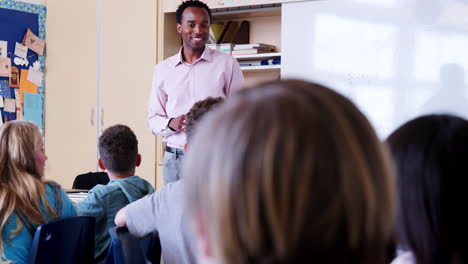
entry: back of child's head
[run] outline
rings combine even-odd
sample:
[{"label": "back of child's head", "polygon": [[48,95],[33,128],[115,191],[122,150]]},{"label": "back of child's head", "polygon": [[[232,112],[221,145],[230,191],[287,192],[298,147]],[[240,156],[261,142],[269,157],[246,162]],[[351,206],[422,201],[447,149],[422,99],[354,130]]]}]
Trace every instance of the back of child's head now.
[{"label": "back of child's head", "polygon": [[107,128],[102,134],[99,139],[99,155],[106,168],[109,172],[123,174],[131,172],[135,169],[138,155],[138,141],[133,131],[127,126],[119,124]]},{"label": "back of child's head", "polygon": [[2,173],[0,173],[0,182],[8,182],[12,181],[11,177],[18,177],[24,173],[26,173],[37,178],[41,178],[41,176],[35,162],[34,153],[36,149],[38,140],[41,135],[38,126],[30,122],[24,121],[12,121],[6,123],[0,127],[0,160]]},{"label": "back of child's head", "polygon": [[[387,141],[394,159],[397,173],[398,198],[397,237],[399,243],[413,252],[417,262],[422,264],[451,263],[468,263],[468,246],[466,242],[468,235],[468,217],[462,212],[468,201],[465,190],[468,185],[468,121],[458,117],[449,115],[427,115],[412,120],[403,125],[390,135]],[[453,262],[456,258],[460,262]]]},{"label": "back of child's head", "polygon": [[194,134],[196,129],[195,129],[199,122],[204,118],[206,114],[210,112],[215,108],[221,103],[224,102],[224,98],[220,97],[212,98],[214,97],[209,97],[205,99],[200,101],[199,101],[192,106],[187,115],[185,122],[185,130],[187,137],[187,142],[191,142],[190,141]]},{"label": "back of child's head", "polygon": [[233,95],[215,111],[202,120],[197,129],[184,163],[183,176],[187,179],[186,190],[186,200],[189,213],[197,231],[203,230],[201,240],[209,241],[211,253],[217,263],[342,263],[381,264],[386,263],[386,248],[393,223],[393,186],[386,155],[381,143],[366,118],[349,100],[325,87],[314,83],[291,80],[265,84],[260,87],[242,90]]}]

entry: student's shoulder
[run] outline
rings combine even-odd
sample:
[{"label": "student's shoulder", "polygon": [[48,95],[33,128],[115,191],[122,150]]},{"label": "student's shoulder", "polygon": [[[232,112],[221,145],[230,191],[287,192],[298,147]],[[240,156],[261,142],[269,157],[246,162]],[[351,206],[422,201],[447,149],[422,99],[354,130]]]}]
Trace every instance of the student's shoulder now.
[{"label": "student's shoulder", "polygon": [[56,193],[60,193],[64,192],[62,188],[58,183],[50,181],[46,181],[48,182],[45,182],[46,194],[48,196],[52,195]]},{"label": "student's shoulder", "polygon": [[90,190],[89,189],[88,196],[91,197],[96,197],[103,198],[109,195],[118,190],[118,186],[114,186],[116,185],[111,183],[113,182],[111,180],[109,183],[105,185],[99,184],[95,186]]},{"label": "student's shoulder", "polygon": [[134,179],[131,180],[138,181],[139,181],[146,185],[148,185],[152,186],[150,182],[149,182],[145,179],[142,177],[138,176],[134,176]]}]

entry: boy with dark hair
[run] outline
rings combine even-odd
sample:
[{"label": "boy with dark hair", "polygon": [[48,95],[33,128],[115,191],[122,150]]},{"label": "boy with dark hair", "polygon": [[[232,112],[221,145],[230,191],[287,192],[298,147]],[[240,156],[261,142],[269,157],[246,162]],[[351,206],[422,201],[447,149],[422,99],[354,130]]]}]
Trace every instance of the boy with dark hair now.
[{"label": "boy with dark hair", "polygon": [[116,125],[106,129],[100,137],[98,147],[100,156],[98,163],[101,169],[106,170],[111,181],[106,185],[98,185],[89,191],[87,197],[78,203],[78,210],[80,215],[94,216],[96,220],[95,255],[96,263],[103,263],[107,255],[108,248],[110,244],[110,238],[108,233],[108,229],[115,225],[113,220],[118,210],[126,205],[154,192],[154,188],[145,180],[135,175],[135,168],[141,164],[141,156],[138,152],[138,142],[136,136],[130,128],[124,125]]},{"label": "boy with dark hair", "polygon": [[[158,233],[162,249],[164,263],[168,264],[177,263],[186,264],[195,263],[195,258],[193,254],[193,241],[188,235],[183,217],[185,211],[183,202],[184,179],[168,184],[151,195],[130,204],[119,211],[114,219],[117,226],[127,226],[130,233],[139,237],[143,237],[153,233]],[[212,98],[210,97],[194,104],[187,115],[185,129],[187,133],[188,144],[198,124],[203,117],[221,104],[225,100],[222,98]],[[188,145],[185,145],[185,151]]]}]

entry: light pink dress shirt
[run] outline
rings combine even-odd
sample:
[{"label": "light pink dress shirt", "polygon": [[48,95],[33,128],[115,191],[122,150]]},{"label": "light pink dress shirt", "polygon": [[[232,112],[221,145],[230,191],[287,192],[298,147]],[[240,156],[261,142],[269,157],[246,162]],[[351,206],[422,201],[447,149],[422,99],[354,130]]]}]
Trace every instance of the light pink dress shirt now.
[{"label": "light pink dress shirt", "polygon": [[201,57],[192,64],[189,64],[183,61],[181,51],[177,54],[167,59],[155,66],[152,85],[148,107],[148,125],[154,134],[163,135],[163,140],[169,146],[178,148],[182,148],[186,142],[186,137],[184,132],[174,132],[168,128],[168,123],[170,119],[187,113],[193,105],[195,103],[208,97],[227,97],[234,92],[242,88],[244,80],[239,64],[236,59],[229,55],[206,47]]}]

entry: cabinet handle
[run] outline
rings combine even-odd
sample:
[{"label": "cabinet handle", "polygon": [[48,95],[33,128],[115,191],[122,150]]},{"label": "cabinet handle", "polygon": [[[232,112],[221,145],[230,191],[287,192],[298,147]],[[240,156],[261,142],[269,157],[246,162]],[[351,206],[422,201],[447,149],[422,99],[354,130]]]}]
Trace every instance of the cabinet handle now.
[{"label": "cabinet handle", "polygon": [[92,127],[93,125],[94,127],[94,108],[93,106],[91,113],[90,121]]},{"label": "cabinet handle", "polygon": [[101,116],[100,117],[101,121],[100,119],[101,123],[101,127],[105,126],[104,125],[103,118],[104,120],[103,116],[104,112],[103,108],[101,108]]}]

